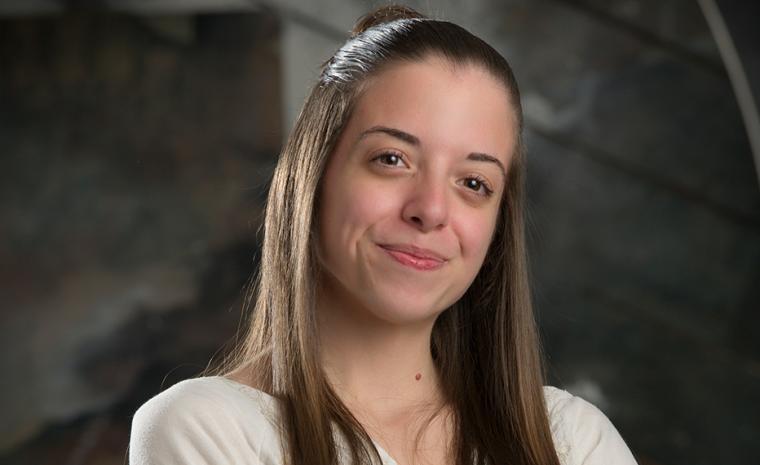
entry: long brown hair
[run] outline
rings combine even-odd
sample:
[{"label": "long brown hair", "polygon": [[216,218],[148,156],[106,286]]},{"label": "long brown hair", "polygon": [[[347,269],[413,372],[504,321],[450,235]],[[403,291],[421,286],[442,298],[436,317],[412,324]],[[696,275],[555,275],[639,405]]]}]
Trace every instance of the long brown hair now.
[{"label": "long brown hair", "polygon": [[419,61],[432,55],[443,57],[454,66],[470,64],[484,68],[504,84],[516,117],[517,139],[494,236],[488,255],[473,283],[461,299],[439,315],[432,330],[431,351],[443,384],[442,389],[453,413],[454,435],[451,446],[457,465],[484,464],[560,465],[551,438],[543,394],[543,369],[530,296],[524,235],[523,200],[525,162],[522,139],[523,120],[517,83],[506,60],[489,45],[454,23],[428,19],[406,6],[383,6],[359,19],[348,41],[322,66],[321,76],[310,92],[283,149],[273,177],[267,202],[261,265],[246,306],[252,316],[245,335],[219,367],[209,373],[227,374],[244,369],[256,387],[280,399],[284,456],[290,465],[331,465],[342,459],[335,434],[340,432],[354,463],[380,462],[379,454],[365,430],[336,395],[320,365],[314,296],[319,274],[314,237],[319,185],[326,163],[366,83],[387,65],[401,61]]}]

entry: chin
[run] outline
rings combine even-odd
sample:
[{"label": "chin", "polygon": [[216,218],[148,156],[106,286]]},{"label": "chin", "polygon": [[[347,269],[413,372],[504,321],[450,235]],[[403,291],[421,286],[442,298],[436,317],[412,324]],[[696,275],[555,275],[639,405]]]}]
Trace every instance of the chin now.
[{"label": "chin", "polygon": [[379,319],[394,325],[410,325],[434,321],[437,317],[446,307],[442,308],[428,299],[417,299],[411,298],[399,299],[397,294],[393,299],[378,299],[374,302],[368,303],[367,307],[372,314]]}]

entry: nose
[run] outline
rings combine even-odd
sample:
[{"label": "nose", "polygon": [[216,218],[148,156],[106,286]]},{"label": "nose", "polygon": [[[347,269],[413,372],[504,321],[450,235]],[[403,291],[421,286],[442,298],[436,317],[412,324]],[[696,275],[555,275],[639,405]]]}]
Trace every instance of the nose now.
[{"label": "nose", "polygon": [[448,194],[444,181],[438,181],[431,179],[425,181],[419,180],[411,190],[408,198],[403,207],[402,215],[405,221],[411,224],[423,232],[427,232],[442,228],[449,223],[449,203]]}]

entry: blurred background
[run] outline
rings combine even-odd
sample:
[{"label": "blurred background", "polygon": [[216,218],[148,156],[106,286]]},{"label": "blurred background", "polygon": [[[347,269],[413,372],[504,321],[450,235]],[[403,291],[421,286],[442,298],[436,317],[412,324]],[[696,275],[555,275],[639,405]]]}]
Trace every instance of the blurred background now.
[{"label": "blurred background", "polygon": [[[275,1],[215,0],[0,0],[0,371],[0,461],[4,464],[125,464],[131,416],[141,403],[179,380],[197,375],[238,330],[244,284],[255,269],[263,202],[279,149],[322,62],[341,45],[355,19],[380,2],[353,0]],[[465,2],[426,0],[407,3],[430,16],[457,21],[496,47],[512,64],[520,84],[527,121],[530,245],[535,301],[545,343],[550,382],[594,402],[617,426],[641,465],[760,464],[760,163],[760,124],[755,97],[760,95],[760,16],[757,2],[670,0],[477,0]]]}]

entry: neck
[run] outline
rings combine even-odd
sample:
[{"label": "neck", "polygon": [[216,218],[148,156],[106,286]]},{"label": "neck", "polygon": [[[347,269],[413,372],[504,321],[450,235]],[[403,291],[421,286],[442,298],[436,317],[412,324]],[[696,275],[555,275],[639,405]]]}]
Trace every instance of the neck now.
[{"label": "neck", "polygon": [[350,304],[321,295],[318,306],[321,360],[329,381],[342,401],[355,413],[366,412],[377,419],[392,418],[419,408],[426,408],[438,403],[441,398],[438,376],[430,350],[430,340],[434,319],[410,324],[395,324],[379,319],[368,310],[358,307],[357,303]]}]

